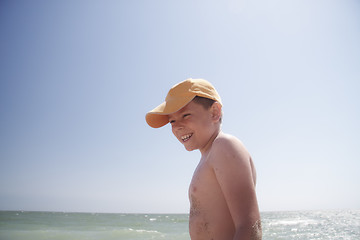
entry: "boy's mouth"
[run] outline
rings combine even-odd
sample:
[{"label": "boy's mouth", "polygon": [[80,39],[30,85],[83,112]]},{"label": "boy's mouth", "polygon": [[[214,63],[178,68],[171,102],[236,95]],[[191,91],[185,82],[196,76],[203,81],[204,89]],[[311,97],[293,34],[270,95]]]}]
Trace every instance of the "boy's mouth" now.
[{"label": "boy's mouth", "polygon": [[193,133],[189,133],[191,134],[188,134],[181,136],[182,141],[185,142],[187,141],[192,137]]}]

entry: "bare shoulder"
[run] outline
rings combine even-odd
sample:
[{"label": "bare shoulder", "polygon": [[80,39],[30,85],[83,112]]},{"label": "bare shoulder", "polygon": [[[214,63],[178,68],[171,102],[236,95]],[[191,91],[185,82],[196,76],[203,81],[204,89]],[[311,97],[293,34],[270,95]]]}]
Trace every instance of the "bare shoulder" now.
[{"label": "bare shoulder", "polygon": [[214,140],[212,148],[209,154],[209,162],[212,167],[216,170],[221,169],[225,172],[231,172],[236,171],[236,173],[244,177],[251,177],[253,184],[256,185],[256,172],[254,164],[250,155],[243,143],[237,138],[233,136],[228,134],[220,133],[218,137]]},{"label": "bare shoulder", "polygon": [[248,160],[250,159],[250,155],[244,145],[239,139],[234,136],[228,134],[222,133],[220,133],[218,137],[214,140],[211,152],[212,155],[216,155],[218,160],[219,155],[222,155],[221,159],[230,157],[231,158],[235,158],[244,160]]}]

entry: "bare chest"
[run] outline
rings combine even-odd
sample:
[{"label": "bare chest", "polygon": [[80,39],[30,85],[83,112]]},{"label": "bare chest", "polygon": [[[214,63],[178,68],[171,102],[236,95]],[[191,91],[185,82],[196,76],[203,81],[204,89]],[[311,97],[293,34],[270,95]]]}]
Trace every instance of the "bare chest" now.
[{"label": "bare chest", "polygon": [[207,195],[209,188],[215,184],[216,184],[214,172],[210,166],[206,161],[201,161],[195,170],[189,187],[189,193],[190,203],[193,199],[194,198],[201,199]]},{"label": "bare chest", "polygon": [[[232,226],[232,224],[225,224],[226,226],[222,226],[222,224],[228,222],[227,219],[231,219],[229,215],[227,206],[214,172],[210,165],[204,161],[205,162],[200,162],[194,173],[189,189],[190,210],[189,227],[191,239],[198,239],[202,240],[213,239],[219,239],[214,236],[223,234],[225,228],[227,233],[228,232],[232,233],[232,229],[228,230],[228,226]],[[227,239],[226,237],[222,239]]]},{"label": "bare chest", "polygon": [[214,173],[213,169],[209,163],[205,161],[201,161],[197,167],[194,172],[192,180],[189,187],[190,213],[190,218],[208,215],[207,216],[214,212],[214,207],[218,208],[219,204],[221,205],[224,201],[223,195],[221,189]]}]

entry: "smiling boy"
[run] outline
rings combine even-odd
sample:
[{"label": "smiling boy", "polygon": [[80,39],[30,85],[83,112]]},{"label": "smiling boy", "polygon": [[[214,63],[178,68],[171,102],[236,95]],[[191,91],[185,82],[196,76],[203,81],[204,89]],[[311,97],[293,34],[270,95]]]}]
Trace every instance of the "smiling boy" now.
[{"label": "smiling boy", "polygon": [[190,236],[192,240],[260,240],[262,235],[260,217],[255,190],[256,180],[256,173],[252,159],[245,147],[238,139],[221,131],[222,105],[220,97],[216,90],[208,81],[201,79],[188,79],[171,87],[164,102],[154,109],[146,114],[146,121],[151,127],[158,128],[163,126],[170,122],[173,134],[184,146],[188,151],[199,150],[201,154],[201,158],[192,178],[189,189],[190,208],[189,225]]}]

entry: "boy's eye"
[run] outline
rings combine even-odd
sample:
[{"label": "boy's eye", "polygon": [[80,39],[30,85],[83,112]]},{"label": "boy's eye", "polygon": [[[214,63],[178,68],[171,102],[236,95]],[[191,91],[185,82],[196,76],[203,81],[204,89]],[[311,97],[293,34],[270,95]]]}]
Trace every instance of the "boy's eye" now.
[{"label": "boy's eye", "polygon": [[171,124],[175,122],[175,120],[170,120],[169,123]]},{"label": "boy's eye", "polygon": [[183,118],[190,116],[190,114],[185,114],[184,113]]}]

